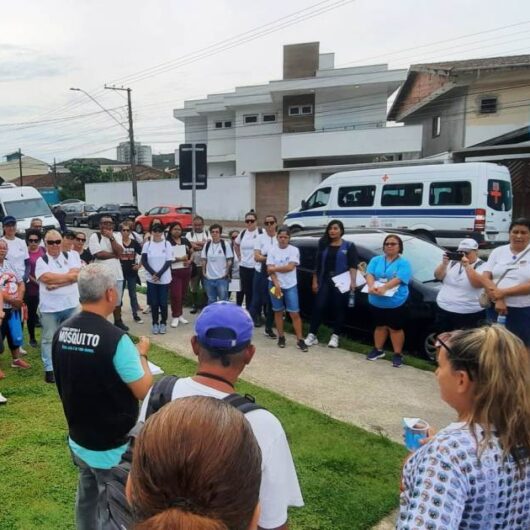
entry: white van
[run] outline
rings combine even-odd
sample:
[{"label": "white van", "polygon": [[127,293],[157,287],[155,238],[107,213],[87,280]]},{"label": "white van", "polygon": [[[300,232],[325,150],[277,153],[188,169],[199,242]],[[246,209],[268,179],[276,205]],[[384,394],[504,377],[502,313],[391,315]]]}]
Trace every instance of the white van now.
[{"label": "white van", "polygon": [[505,167],[491,163],[463,163],[457,164],[423,165],[341,172],[330,176],[321,183],[301,206],[286,215],[285,223],[293,229],[324,228],[331,219],[340,219],[346,228],[376,228],[409,230],[442,246],[454,247],[464,236],[474,237],[483,248],[508,242],[508,231],[512,216],[512,191],[509,170]]},{"label": "white van", "polygon": [[50,208],[42,196],[35,188],[27,186],[19,187],[11,183],[5,183],[0,185],[0,222],[7,215],[14,216],[17,220],[17,235],[24,236],[26,231],[30,226],[31,219],[38,218],[42,219],[44,231],[51,228],[59,228],[59,223],[52,213]]}]

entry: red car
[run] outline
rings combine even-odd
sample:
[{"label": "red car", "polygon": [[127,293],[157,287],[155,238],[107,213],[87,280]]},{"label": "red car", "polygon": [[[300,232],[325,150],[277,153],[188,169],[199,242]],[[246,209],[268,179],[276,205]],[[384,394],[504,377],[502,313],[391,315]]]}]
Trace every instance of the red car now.
[{"label": "red car", "polygon": [[192,208],[178,205],[166,205],[162,206],[157,206],[152,208],[143,215],[138,216],[135,221],[135,231],[140,234],[149,230],[151,223],[154,219],[159,219],[165,227],[173,222],[179,222],[185,231],[191,230],[192,226]]}]

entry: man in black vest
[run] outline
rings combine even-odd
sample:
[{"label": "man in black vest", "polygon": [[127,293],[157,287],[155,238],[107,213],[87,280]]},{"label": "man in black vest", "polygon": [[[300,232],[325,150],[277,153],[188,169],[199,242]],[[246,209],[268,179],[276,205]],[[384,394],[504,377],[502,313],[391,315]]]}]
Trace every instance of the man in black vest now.
[{"label": "man in black vest", "polygon": [[82,311],[64,322],[53,337],[52,356],[56,382],[69,429],[69,446],[80,475],[76,500],[76,525],[78,530],[103,530],[107,528],[105,511],[100,509],[100,502],[104,502],[105,483],[109,469],[118,464],[127,447],[127,434],[136,422],[139,410],[138,401],[145,398],[153,380],[147,361],[149,340],[143,336],[136,348],[124,331],[111,324],[107,319],[116,306],[118,295],[115,285],[116,281],[114,274],[104,265],[95,263],[83,268],[79,274],[78,285]]}]

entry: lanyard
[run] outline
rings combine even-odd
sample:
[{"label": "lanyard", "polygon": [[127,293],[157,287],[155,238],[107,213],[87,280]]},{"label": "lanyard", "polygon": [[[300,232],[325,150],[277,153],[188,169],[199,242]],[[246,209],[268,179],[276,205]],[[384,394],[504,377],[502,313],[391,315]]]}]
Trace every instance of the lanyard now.
[{"label": "lanyard", "polygon": [[385,255],[384,260],[384,277],[386,278],[387,267],[399,259],[399,255],[398,257],[394,259],[389,262],[388,263]]}]

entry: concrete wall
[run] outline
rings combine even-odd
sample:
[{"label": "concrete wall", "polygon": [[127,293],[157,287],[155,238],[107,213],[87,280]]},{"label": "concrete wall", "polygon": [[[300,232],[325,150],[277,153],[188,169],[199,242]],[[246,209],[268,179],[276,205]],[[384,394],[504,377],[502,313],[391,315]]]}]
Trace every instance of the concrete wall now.
[{"label": "concrete wall", "polygon": [[308,170],[306,171],[298,171],[290,173],[289,184],[289,189],[288,210],[290,211],[300,206],[301,200],[306,199],[314,189],[317,186],[322,182],[322,172],[317,170]]},{"label": "concrete wall", "polygon": [[[208,219],[229,220],[244,220],[245,213],[254,207],[254,179],[252,175],[241,177],[242,176],[213,177],[208,179],[208,189],[197,191],[197,212]],[[172,179],[154,181],[138,181],[138,207],[142,213],[157,205],[170,204],[191,206],[191,191],[181,191],[178,186],[178,180]],[[116,182],[111,183],[85,184],[85,200],[98,206],[111,201],[117,203],[126,202],[132,202],[132,182]]]}]

